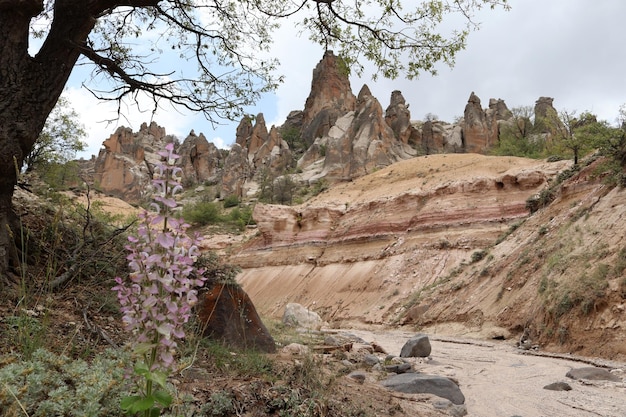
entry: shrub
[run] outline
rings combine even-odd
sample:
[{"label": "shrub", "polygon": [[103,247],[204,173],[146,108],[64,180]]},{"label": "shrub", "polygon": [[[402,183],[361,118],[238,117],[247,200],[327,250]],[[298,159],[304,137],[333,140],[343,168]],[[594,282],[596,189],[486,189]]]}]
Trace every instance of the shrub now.
[{"label": "shrub", "polygon": [[197,202],[199,203],[184,205],[182,216],[188,222],[199,225],[205,225],[218,223],[221,219],[220,209],[219,209],[218,205],[212,202]]},{"label": "shrub", "polygon": [[[33,417],[40,416],[93,416],[124,416],[119,406],[120,398],[126,388],[123,384],[125,371],[129,362],[129,357],[120,351],[109,350],[98,356],[90,363],[77,359],[73,359],[39,348],[28,361],[14,361],[0,369],[0,409],[5,416],[29,415]],[[11,358],[4,357],[2,363],[11,362]]]},{"label": "shrub", "polygon": [[223,201],[223,207],[225,208],[229,208],[238,206],[240,202],[238,197],[235,195],[228,195]]},{"label": "shrub", "polygon": [[471,262],[474,263],[478,262],[484,258],[487,254],[487,251],[485,250],[480,250],[472,253],[471,258]]}]

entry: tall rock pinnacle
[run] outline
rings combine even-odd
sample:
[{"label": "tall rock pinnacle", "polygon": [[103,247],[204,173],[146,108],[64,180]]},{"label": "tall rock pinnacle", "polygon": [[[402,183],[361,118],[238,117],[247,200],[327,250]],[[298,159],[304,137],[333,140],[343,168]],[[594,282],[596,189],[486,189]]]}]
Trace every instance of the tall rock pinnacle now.
[{"label": "tall rock pinnacle", "polygon": [[331,51],[326,51],[323,57],[314,70],[310,94],[306,101],[303,118],[302,139],[310,146],[316,138],[326,135],[337,119],[350,111],[355,110],[356,98],[352,92],[347,72],[343,66],[342,60]]}]

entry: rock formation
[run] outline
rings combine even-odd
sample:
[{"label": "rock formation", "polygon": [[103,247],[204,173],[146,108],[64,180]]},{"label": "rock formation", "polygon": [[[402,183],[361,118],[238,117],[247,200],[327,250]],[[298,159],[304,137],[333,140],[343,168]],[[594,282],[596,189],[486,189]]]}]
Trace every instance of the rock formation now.
[{"label": "rock formation", "polygon": [[326,51],[323,57],[314,70],[310,93],[306,101],[302,121],[302,139],[310,146],[316,138],[326,135],[338,118],[355,109],[356,99],[351,90],[348,74],[340,58],[334,55],[333,51]]},{"label": "rock formation", "polygon": [[250,135],[246,140],[246,145],[248,152],[248,156],[252,158],[259,148],[267,142],[269,133],[266,125],[263,113],[259,113],[255,119],[255,123],[252,128]]},{"label": "rock formation", "polygon": [[560,119],[556,110],[553,106],[554,99],[549,97],[539,97],[535,104],[534,110],[535,122],[535,128],[543,133],[549,133],[558,130],[564,129],[564,125]]},{"label": "rock formation", "polygon": [[246,115],[242,119],[236,129],[235,139],[235,143],[239,145],[244,148],[248,148],[249,144],[249,140],[252,134],[253,128],[252,118]]},{"label": "rock formation", "polygon": [[[280,318],[288,301],[308,305],[316,304],[316,311],[326,320],[355,320],[383,324],[386,314],[393,315],[397,306],[395,300],[446,275],[452,266],[479,248],[487,247],[512,223],[528,215],[526,200],[539,191],[569,162],[548,163],[520,158],[501,158],[461,154],[442,154],[405,160],[361,178],[335,185],[331,193],[322,193],[311,201],[299,206],[287,206],[256,204],[253,214],[259,233],[227,261],[242,266],[243,272],[237,279],[252,296],[261,314]],[[342,305],[351,307],[344,314]]]},{"label": "rock formation", "polygon": [[253,125],[251,118],[247,116],[243,118],[237,129],[236,142],[227,158],[222,175],[221,196],[236,195],[240,197],[246,196],[249,190],[257,191],[257,184],[267,178],[277,178],[294,165],[293,154],[287,143],[283,140],[278,128],[272,126],[268,132],[263,113],[259,113],[255,118],[255,122]]},{"label": "rock formation", "polygon": [[410,112],[406,103],[405,99],[400,91],[394,90],[391,95],[390,104],[385,112],[385,120],[394,133],[395,137],[405,144],[416,143],[417,130],[411,125]]},{"label": "rock formation", "polygon": [[242,349],[254,349],[268,353],[274,353],[276,349],[275,342],[259,316],[250,298],[244,290],[237,285],[219,283],[215,283],[205,292],[201,294],[198,309],[198,315],[203,326],[203,335],[212,339],[222,342],[227,346]]},{"label": "rock formation", "polygon": [[216,183],[219,179],[220,167],[225,159],[219,149],[212,143],[207,141],[202,132],[198,137],[193,130],[182,144],[177,151],[181,157],[178,163],[182,170],[185,184],[194,184],[203,182]]},{"label": "rock formation", "polygon": [[[480,98],[472,93],[465,108],[464,118],[460,123],[452,124],[430,118],[424,122],[412,121],[409,107],[400,91],[392,91],[389,106],[384,110],[365,84],[356,98],[351,90],[348,77],[341,60],[328,50],[314,70],[309,94],[303,111],[292,111],[282,126],[267,126],[263,113],[243,117],[235,132],[235,143],[229,152],[219,150],[202,135],[191,133],[177,150],[182,156],[180,163],[187,186],[199,183],[215,184],[220,197],[235,195],[241,198],[254,196],[267,181],[277,181],[294,167],[296,156],[302,155],[297,162],[298,172],[289,179],[302,184],[312,184],[322,179],[329,182],[350,181],[401,160],[420,155],[467,152],[484,153],[497,142],[500,125],[510,118],[511,114],[503,100],[490,99],[488,109],[482,109]],[[137,134],[122,127],[104,143],[104,149],[96,162],[96,180],[104,191],[134,202],[141,200],[149,177],[154,150],[162,145],[166,131],[154,123],[143,126]],[[541,97],[536,110],[538,114],[550,113],[552,99]]]},{"label": "rock formation", "polygon": [[250,170],[248,162],[248,150],[237,143],[235,143],[231,148],[229,153],[225,160],[224,167],[222,171],[220,193],[222,198],[232,195],[235,195],[240,198],[243,196],[243,185],[250,175]]},{"label": "rock formation", "polygon": [[464,120],[462,125],[463,131],[463,142],[465,151],[475,153],[484,153],[493,145],[497,142],[497,122],[491,117],[487,117],[486,113],[481,106],[480,98],[472,92],[468,100],[464,113]]},{"label": "rock formation", "polygon": [[306,168],[312,165],[321,157],[323,161],[322,171],[318,176],[332,182],[352,180],[398,161],[416,155],[415,151],[410,147],[397,139],[393,131],[385,121],[381,105],[368,88],[365,84],[360,91],[354,112],[349,112],[340,118],[336,122],[326,135],[317,139],[297,164],[301,168]]},{"label": "rock formation", "polygon": [[165,129],[152,122],[149,126],[144,122],[137,133],[133,133],[130,128],[120,127],[108,139],[103,142],[103,147],[95,161],[94,172],[94,181],[103,192],[113,195],[131,203],[138,203],[145,195],[147,185],[151,179],[151,168],[159,159],[155,152],[174,138],[166,136]]}]

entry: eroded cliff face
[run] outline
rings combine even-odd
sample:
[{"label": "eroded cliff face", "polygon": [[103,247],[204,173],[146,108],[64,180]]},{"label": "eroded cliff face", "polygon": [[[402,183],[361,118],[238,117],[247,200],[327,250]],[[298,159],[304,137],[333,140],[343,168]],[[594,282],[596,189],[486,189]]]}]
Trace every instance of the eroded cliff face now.
[{"label": "eroded cliff face", "polygon": [[496,158],[477,155],[450,154],[422,157],[399,162],[390,167],[348,183],[339,184],[301,206],[256,205],[254,217],[258,225],[258,235],[230,259],[244,268],[240,280],[263,313],[278,316],[287,302],[299,302],[325,312],[328,320],[352,320],[381,323],[396,319],[402,302],[415,291],[439,279],[461,260],[470,256],[473,251],[490,245],[512,223],[527,216],[526,199],[543,188],[561,170],[567,166],[567,162],[549,163],[518,158]]},{"label": "eroded cliff face", "polygon": [[[564,183],[555,202],[531,216],[525,202],[546,188],[571,162],[548,162],[509,157],[502,158],[468,154],[447,154],[409,159],[351,182],[337,185],[301,206],[256,205],[254,216],[258,225],[258,234],[241,247],[230,251],[230,260],[244,269],[238,278],[263,316],[280,317],[288,302],[298,302],[320,313],[331,325],[412,325],[431,331],[469,334],[484,337],[518,337],[523,331],[532,336],[533,342],[554,350],[594,354],[594,349],[606,357],[626,356],[624,304],[626,277],[611,274],[620,256],[626,258],[626,190],[608,187],[593,175],[592,167]],[[584,289],[588,278],[605,272],[606,286]],[[598,297],[588,306],[572,297],[581,292],[598,291]],[[562,306],[570,301],[569,311]]]}]

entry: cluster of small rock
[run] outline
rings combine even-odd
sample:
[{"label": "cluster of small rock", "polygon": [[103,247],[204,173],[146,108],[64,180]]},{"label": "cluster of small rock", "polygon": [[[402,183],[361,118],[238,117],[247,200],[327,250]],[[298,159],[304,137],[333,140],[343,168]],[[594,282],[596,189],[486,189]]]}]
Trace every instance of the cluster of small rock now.
[{"label": "cluster of small rock", "polygon": [[310,348],[302,344],[293,343],[283,347],[281,353],[293,355],[301,355],[313,352],[332,355],[339,359],[348,377],[360,383],[370,382],[377,383],[390,390],[408,394],[431,394],[437,397],[432,403],[435,408],[446,410],[451,416],[466,416],[465,398],[459,387],[458,382],[446,377],[418,372],[413,366],[418,363],[428,363],[432,349],[427,334],[417,334],[406,342],[398,356],[387,352],[375,342],[368,342],[348,332],[319,332],[323,323],[317,314],[298,304],[290,303],[286,308],[282,323],[324,336],[323,345]]}]

